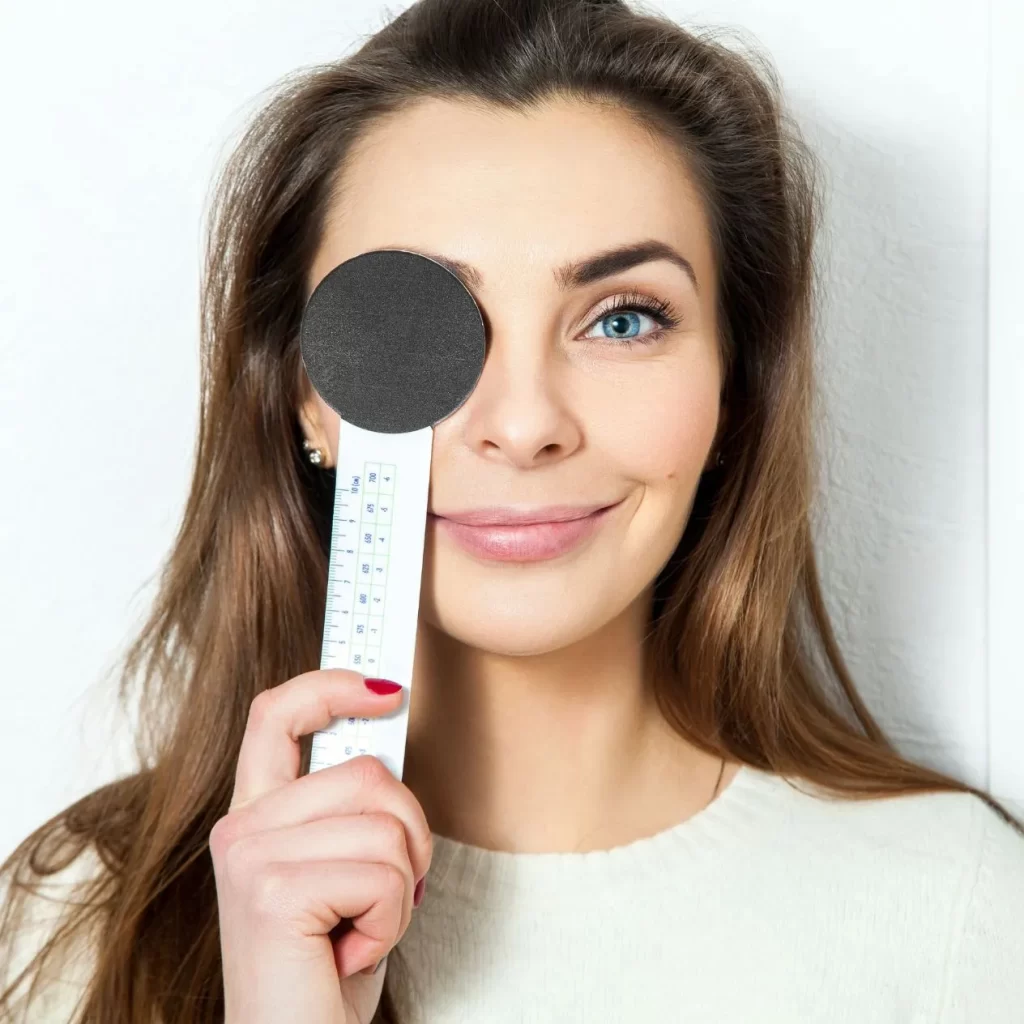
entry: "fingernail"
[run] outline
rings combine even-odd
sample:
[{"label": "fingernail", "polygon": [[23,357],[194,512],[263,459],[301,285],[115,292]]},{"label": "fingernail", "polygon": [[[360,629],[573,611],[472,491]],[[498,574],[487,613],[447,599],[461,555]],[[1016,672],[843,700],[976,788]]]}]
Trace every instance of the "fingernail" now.
[{"label": "fingernail", "polygon": [[388,680],[380,678],[364,678],[365,686],[377,695],[388,695],[393,694],[402,689],[401,684]]},{"label": "fingernail", "polygon": [[425,877],[419,880],[415,886],[413,903],[414,907],[418,907],[422,901],[425,890]]}]

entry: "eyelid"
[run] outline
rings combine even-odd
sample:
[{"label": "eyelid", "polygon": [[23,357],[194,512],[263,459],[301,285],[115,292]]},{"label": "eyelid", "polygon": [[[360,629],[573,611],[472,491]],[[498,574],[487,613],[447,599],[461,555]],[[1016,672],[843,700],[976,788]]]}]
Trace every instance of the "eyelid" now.
[{"label": "eyelid", "polygon": [[669,300],[641,290],[635,286],[624,291],[619,292],[603,300],[584,322],[583,329],[589,328],[597,321],[620,309],[634,309],[653,319],[658,325],[658,331],[670,331],[680,327],[684,317]]}]

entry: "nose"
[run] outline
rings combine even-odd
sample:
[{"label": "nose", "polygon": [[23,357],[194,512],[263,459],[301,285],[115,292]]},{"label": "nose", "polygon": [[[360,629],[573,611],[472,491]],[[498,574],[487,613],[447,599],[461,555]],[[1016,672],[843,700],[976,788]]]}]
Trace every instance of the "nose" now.
[{"label": "nose", "polygon": [[481,375],[471,396],[456,414],[464,443],[483,458],[506,462],[522,470],[557,461],[574,452],[582,442],[582,430],[568,402],[570,368],[549,347],[536,338],[508,337],[491,339]]}]

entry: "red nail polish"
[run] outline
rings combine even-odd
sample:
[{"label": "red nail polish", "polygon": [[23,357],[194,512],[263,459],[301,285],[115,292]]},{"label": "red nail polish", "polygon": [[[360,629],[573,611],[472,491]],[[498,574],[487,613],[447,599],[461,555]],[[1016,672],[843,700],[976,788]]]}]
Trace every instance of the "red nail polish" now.
[{"label": "red nail polish", "polygon": [[395,693],[402,689],[401,684],[381,678],[365,678],[364,682],[367,688],[379,695],[387,695]]},{"label": "red nail polish", "polygon": [[425,890],[425,876],[417,882],[414,892],[414,896],[413,903],[414,907],[418,907],[422,901]]}]

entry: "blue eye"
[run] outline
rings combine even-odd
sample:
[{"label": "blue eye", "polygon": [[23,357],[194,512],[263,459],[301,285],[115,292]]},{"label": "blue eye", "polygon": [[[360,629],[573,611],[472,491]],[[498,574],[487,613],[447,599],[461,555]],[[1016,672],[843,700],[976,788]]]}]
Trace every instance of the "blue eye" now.
[{"label": "blue eye", "polygon": [[604,336],[618,340],[631,340],[639,335],[641,328],[641,320],[645,318],[650,320],[654,318],[633,310],[624,309],[610,313],[596,321],[603,326]]},{"label": "blue eye", "polygon": [[[592,325],[600,328],[600,334],[588,334],[584,337],[620,343],[628,347],[637,344],[652,344],[660,340],[667,332],[680,325],[680,320],[673,312],[669,303],[664,300],[654,300],[634,291],[624,296],[614,297],[611,307],[599,312]],[[641,333],[643,318],[653,321],[658,327],[645,333]]]}]

